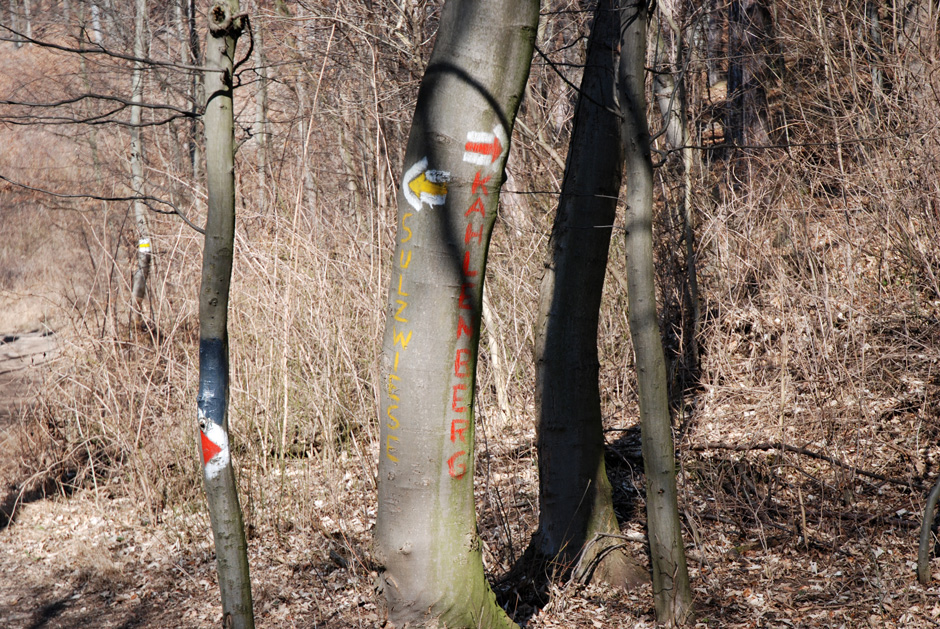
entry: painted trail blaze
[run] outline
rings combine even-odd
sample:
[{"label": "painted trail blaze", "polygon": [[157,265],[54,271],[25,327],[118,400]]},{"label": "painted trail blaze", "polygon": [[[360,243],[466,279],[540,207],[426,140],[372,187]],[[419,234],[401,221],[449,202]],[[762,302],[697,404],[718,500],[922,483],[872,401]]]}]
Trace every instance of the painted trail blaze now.
[{"label": "painted trail blaze", "polygon": [[223,449],[211,440],[204,432],[200,431],[202,446],[203,459],[204,465],[208,463]]}]

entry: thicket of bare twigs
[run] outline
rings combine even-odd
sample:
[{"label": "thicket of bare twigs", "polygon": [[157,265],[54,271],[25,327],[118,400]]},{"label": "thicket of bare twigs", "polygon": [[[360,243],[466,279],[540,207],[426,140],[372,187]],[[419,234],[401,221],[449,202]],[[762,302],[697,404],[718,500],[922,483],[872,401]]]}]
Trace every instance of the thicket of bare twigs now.
[{"label": "thicket of bare twigs", "polygon": [[[936,587],[918,587],[911,566],[925,493],[940,471],[940,225],[937,6],[931,2],[875,3],[877,38],[870,11],[833,2],[741,3],[772,24],[764,39],[733,51],[728,4],[669,2],[673,23],[661,22],[671,60],[686,78],[693,164],[689,179],[700,321],[690,308],[680,157],[659,137],[657,228],[663,332],[672,367],[681,496],[699,623],[709,626],[929,626],[937,623]],[[371,626],[382,623],[371,593],[377,423],[377,373],[402,154],[424,61],[431,49],[439,3],[304,2],[249,5],[255,49],[239,68],[236,94],[238,213],[231,317],[233,450],[249,529],[259,620],[266,626]],[[6,444],[22,444],[2,463],[8,491],[26,498],[39,488],[92,497],[113,523],[97,523],[108,565],[90,562],[73,588],[92,592],[96,571],[140,594],[143,618],[167,623],[166,601],[187,612],[187,626],[210,626],[216,618],[193,611],[214,577],[196,447],[197,301],[202,238],[173,214],[151,214],[156,265],[148,289],[146,329],[130,327],[129,288],[136,239],[127,203],[102,199],[128,196],[128,134],[122,125],[86,122],[127,120],[120,102],[86,98],[52,108],[2,105],[0,176],[34,188],[87,198],[56,197],[3,181],[0,263],[1,322],[15,332],[43,323],[58,334],[62,350]],[[488,261],[486,314],[477,405],[479,431],[478,503],[486,566],[497,580],[518,560],[537,522],[532,347],[539,282],[563,169],[591,4],[547,2],[527,95],[515,132],[502,208]],[[191,73],[186,13],[172,2],[151,3],[150,57],[175,62],[147,69],[145,100],[174,107],[148,109],[146,135],[147,194],[169,202],[197,224],[204,222],[204,186],[189,161]],[[627,253],[615,234],[600,328],[601,391],[609,427],[608,458],[627,543],[642,556],[642,481],[623,269]],[[46,103],[87,93],[129,95],[129,60],[4,42],[0,86],[8,101]],[[497,584],[504,602],[532,626],[643,626],[652,624],[652,598],[644,588],[626,595],[579,584],[553,584],[541,612],[518,582]],[[72,48],[97,46],[90,2],[72,2],[67,16],[58,2],[32,2],[32,37]],[[767,113],[740,149],[727,147],[728,65],[745,56],[762,91],[746,95]],[[169,560],[150,569],[167,588],[141,587],[125,539],[148,539],[138,524],[159,522]],[[102,47],[130,51],[131,6],[103,3]],[[120,534],[105,502],[135,513]],[[663,120],[654,105],[649,111],[654,132]]]}]

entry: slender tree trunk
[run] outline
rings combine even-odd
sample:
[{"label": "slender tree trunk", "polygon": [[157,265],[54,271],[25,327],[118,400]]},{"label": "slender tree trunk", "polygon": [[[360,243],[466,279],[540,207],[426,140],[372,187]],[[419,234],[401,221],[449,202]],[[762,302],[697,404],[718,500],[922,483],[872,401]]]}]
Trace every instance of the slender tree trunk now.
[{"label": "slender tree trunk", "polygon": [[[298,142],[302,150],[301,160],[303,172],[303,195],[302,204],[306,207],[313,205],[317,195],[314,171],[309,165],[308,152],[302,148],[308,146],[308,135],[313,121],[307,118],[312,108],[309,103],[305,81],[304,72],[299,77],[295,82],[294,87],[298,102]],[[338,131],[341,152],[345,150],[343,146],[343,131],[341,127]]]},{"label": "slender tree trunk", "polygon": [[[643,571],[621,551],[608,552],[617,540],[601,536],[620,533],[604,462],[604,442],[598,378],[599,364],[597,349],[598,320],[611,236],[623,171],[623,153],[615,85],[620,22],[615,0],[600,0],[590,36],[585,67],[575,113],[561,195],[550,242],[550,259],[542,278],[535,353],[536,361],[537,444],[539,456],[539,527],[530,547],[542,558],[556,561],[564,568],[577,564],[596,577],[617,585],[639,582]],[[596,558],[605,557],[597,566]]]},{"label": "slender tree trunk", "polygon": [[668,388],[661,334],[658,323],[652,249],[652,205],[653,183],[650,138],[646,113],[645,75],[647,13],[646,0],[621,0],[621,56],[619,70],[619,82],[623,139],[627,181],[626,236],[629,320],[636,361],[646,488],[647,516],[654,599],[658,620],[663,623],[682,623],[690,612],[691,596],[678,511],[674,449],[668,401]]},{"label": "slender tree trunk", "polygon": [[216,0],[208,12],[209,34],[207,38],[205,83],[207,95],[205,118],[208,207],[200,300],[200,382],[198,400],[198,414],[204,466],[204,478],[214,539],[225,627],[249,628],[254,626],[245,534],[230,452],[227,408],[229,371],[228,357],[227,311],[232,265],[235,217],[234,146],[232,91],[233,60],[236,42],[242,29],[237,0]]},{"label": "slender tree trunk", "polygon": [[[198,34],[196,26],[196,17],[195,0],[184,0],[188,25],[190,56],[191,62],[195,65],[201,65],[201,57]],[[198,182],[200,178],[200,161],[198,138],[198,122],[195,115],[190,120],[188,145],[193,181]],[[203,102],[204,96],[199,74],[192,71],[190,85],[191,111],[195,114],[198,110],[198,105]]]},{"label": "slender tree trunk", "polygon": [[686,51],[681,28],[675,16],[667,12],[663,5],[659,12],[672,30],[675,40],[676,60],[670,60],[662,33],[663,24],[659,19],[652,22],[656,28],[652,84],[654,96],[665,125],[667,141],[671,148],[680,152],[682,181],[678,191],[679,197],[677,204],[683,225],[686,265],[686,283],[684,293],[684,347],[686,367],[692,373],[698,373],[698,342],[701,318],[698,291],[694,223],[691,202],[691,178],[694,165],[693,152],[689,142],[685,72]]},{"label": "slender tree trunk", "polygon": [[[132,288],[132,321],[134,325],[141,326],[143,322],[143,304],[150,272],[152,253],[152,245],[147,218],[147,208],[143,201],[136,199],[133,203],[135,224],[137,235],[137,267],[133,277]],[[143,155],[141,117],[141,105],[133,104],[130,109],[131,135],[130,147],[131,185],[134,195],[140,197],[143,193]],[[135,0],[135,12],[134,56],[140,60],[147,56],[145,33],[148,12],[146,0]],[[132,103],[141,103],[143,99],[143,62],[136,61],[132,76]]]},{"label": "slender tree trunk", "polygon": [[258,69],[258,89],[255,95],[256,115],[254,134],[257,140],[257,171],[258,175],[257,212],[263,212],[266,204],[266,177],[268,137],[267,103],[268,79],[264,46],[264,29],[259,20],[254,27],[255,37],[255,63]]},{"label": "slender tree trunk", "polygon": [[28,39],[32,38],[31,10],[31,4],[30,0],[23,0],[24,15],[25,29],[25,35]]},{"label": "slender tree trunk", "polygon": [[728,6],[728,57],[727,90],[725,125],[726,142],[734,146],[744,145],[743,97],[744,85],[744,44],[746,27],[745,14],[743,4],[745,0],[731,0]]},{"label": "slender tree trunk", "polygon": [[102,36],[100,16],[100,9],[96,3],[92,3],[91,7],[92,27],[92,33],[94,42],[100,46],[102,43]]},{"label": "slender tree trunk", "polygon": [[872,95],[871,112],[873,120],[877,123],[880,109],[884,99],[884,78],[882,69],[883,63],[883,42],[881,24],[879,13],[879,3],[875,0],[866,0],[864,8],[864,28],[863,39],[866,43],[866,57],[870,67],[872,86]]},{"label": "slender tree trunk", "polygon": [[381,441],[376,549],[383,569],[380,579],[392,623],[425,626],[437,622],[448,627],[507,627],[513,624],[495,601],[484,574],[477,531],[473,491],[474,443],[473,399],[485,263],[514,117],[524,92],[538,21],[538,0],[449,0],[444,6],[434,49],[422,83],[406,153],[399,203],[399,232],[390,289],[382,368]]},{"label": "slender tree trunk", "polygon": [[[9,0],[10,26],[15,32],[20,32],[19,19],[16,0]],[[14,35],[13,38],[15,48],[22,48],[23,42],[18,35]]]}]

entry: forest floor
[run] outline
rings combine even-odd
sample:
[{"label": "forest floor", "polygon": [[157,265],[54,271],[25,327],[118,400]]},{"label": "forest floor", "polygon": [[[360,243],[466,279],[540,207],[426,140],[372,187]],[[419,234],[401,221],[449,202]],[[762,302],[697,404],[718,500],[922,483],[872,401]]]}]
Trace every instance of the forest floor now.
[{"label": "forest floor", "polygon": [[[743,458],[719,462],[685,450],[681,492],[696,613],[694,627],[940,627],[940,587],[920,587],[914,575],[919,514],[907,509],[920,500],[908,490],[859,479],[856,494],[837,517],[827,514],[814,495],[800,495],[801,511],[786,513],[782,503],[750,518],[730,508],[717,509],[722,498],[695,480],[707,466],[714,471],[726,463],[736,467],[736,481],[757,490],[759,460],[750,467]],[[218,627],[221,616],[211,539],[205,510],[189,505],[172,505],[159,514],[143,515],[139,503],[120,492],[117,478],[63,494],[35,495],[20,504],[13,522],[0,530],[0,627],[12,628]],[[357,516],[338,522],[325,512],[312,527],[268,519],[250,527],[250,556],[258,627],[386,627],[372,584],[376,576],[370,552],[374,522],[374,492],[348,477],[346,499]],[[480,522],[488,570],[505,573],[506,561],[494,549],[515,538],[516,556],[534,525],[531,504],[533,477],[532,428],[519,425],[505,428],[499,442],[491,436],[481,467]],[[625,591],[605,585],[546,584],[547,606],[534,605],[531,598],[516,598],[516,618],[527,627],[654,627],[650,586]],[[608,463],[628,539],[637,539],[643,531],[642,480],[636,431],[626,425],[611,432],[622,436],[609,445]],[[273,482],[325,482],[300,461],[271,476]],[[5,368],[26,367],[25,374],[39,375],[43,366],[23,364],[37,354],[5,348]],[[497,586],[505,602],[523,588],[517,583]],[[4,387],[5,400],[16,390],[17,405],[30,401],[22,389]],[[628,541],[631,552],[645,561],[644,544]],[[499,516],[499,512],[517,507],[528,516]],[[28,337],[33,350],[52,337]],[[493,492],[514,498],[506,504],[492,501]]]}]

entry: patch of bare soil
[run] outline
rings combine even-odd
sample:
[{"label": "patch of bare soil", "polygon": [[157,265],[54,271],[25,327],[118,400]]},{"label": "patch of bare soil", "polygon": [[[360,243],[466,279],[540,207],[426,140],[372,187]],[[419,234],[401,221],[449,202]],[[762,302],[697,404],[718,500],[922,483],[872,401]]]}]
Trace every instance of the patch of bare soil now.
[{"label": "patch of bare soil", "polygon": [[56,355],[57,351],[56,338],[52,333],[43,331],[35,331],[22,334],[0,334],[0,431],[5,426],[16,421],[24,405],[29,403],[37,392],[31,388],[39,376],[38,368]]}]

